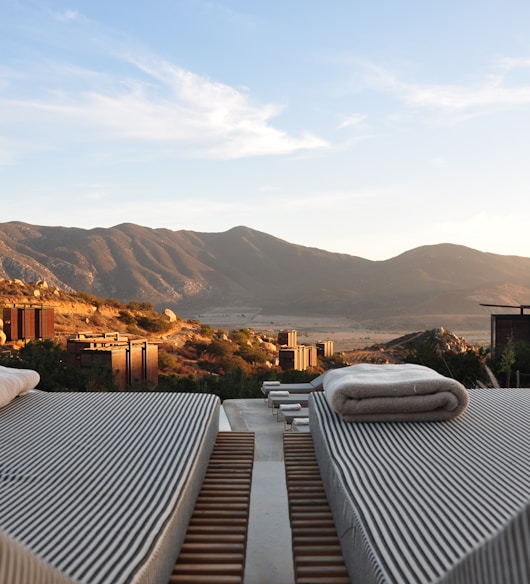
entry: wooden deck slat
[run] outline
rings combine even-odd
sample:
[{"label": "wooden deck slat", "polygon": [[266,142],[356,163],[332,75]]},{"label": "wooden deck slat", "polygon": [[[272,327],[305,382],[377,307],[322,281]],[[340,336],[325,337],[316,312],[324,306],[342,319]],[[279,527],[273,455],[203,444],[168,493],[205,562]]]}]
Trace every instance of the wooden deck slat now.
[{"label": "wooden deck slat", "polygon": [[221,574],[217,575],[177,574],[173,574],[170,579],[169,584],[240,584],[241,580],[238,575],[231,575]]},{"label": "wooden deck slat", "polygon": [[243,584],[247,539],[251,484],[253,467],[255,434],[251,432],[219,432],[188,528],[184,543],[168,584]]},{"label": "wooden deck slat", "polygon": [[294,572],[296,584],[350,584],[350,580],[345,566],[333,518],[321,479],[311,434],[284,432],[284,456],[288,497],[289,514],[291,525]]}]

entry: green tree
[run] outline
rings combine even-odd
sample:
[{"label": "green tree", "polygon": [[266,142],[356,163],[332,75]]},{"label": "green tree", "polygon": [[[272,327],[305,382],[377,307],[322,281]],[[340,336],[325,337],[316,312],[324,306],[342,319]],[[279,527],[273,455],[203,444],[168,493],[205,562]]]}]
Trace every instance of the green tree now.
[{"label": "green tree", "polygon": [[81,373],[67,364],[67,352],[59,345],[50,340],[29,341],[15,356],[2,361],[2,365],[20,368],[32,369],[38,372],[40,376],[38,388],[46,391],[77,391],[85,389],[85,380]]},{"label": "green tree", "polygon": [[500,357],[499,366],[499,371],[505,373],[506,377],[506,387],[511,387],[511,374],[513,365],[516,363],[517,357],[516,345],[514,341],[512,336],[510,336],[507,341],[506,345],[503,350]]},{"label": "green tree", "polygon": [[410,348],[404,359],[404,362],[420,364],[430,368],[447,377],[453,378],[459,381],[466,387],[470,388],[477,386],[477,380],[484,381],[488,380],[484,364],[485,356],[482,351],[469,350],[461,353],[457,353],[453,351],[441,351],[435,341],[431,339],[426,341],[421,345]]}]

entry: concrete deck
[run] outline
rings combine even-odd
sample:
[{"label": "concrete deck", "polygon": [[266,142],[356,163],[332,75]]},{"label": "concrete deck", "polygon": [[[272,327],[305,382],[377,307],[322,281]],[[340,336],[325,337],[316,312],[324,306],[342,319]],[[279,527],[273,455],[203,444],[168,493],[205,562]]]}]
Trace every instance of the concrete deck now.
[{"label": "concrete deck", "polygon": [[264,399],[224,400],[223,408],[233,431],[255,431],[255,455],[252,486],[248,537],[244,584],[294,584],[294,575],[285,471],[283,459],[283,445],[284,423],[277,421]]}]

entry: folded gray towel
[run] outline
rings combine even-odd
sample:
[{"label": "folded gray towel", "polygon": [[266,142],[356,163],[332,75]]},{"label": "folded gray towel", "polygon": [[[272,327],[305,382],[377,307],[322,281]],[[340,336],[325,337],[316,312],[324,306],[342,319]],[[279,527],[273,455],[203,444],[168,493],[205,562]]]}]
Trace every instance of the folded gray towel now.
[{"label": "folded gray towel", "polygon": [[280,404],[279,406],[280,410],[285,411],[297,411],[301,409],[301,404],[299,403],[294,403],[292,404]]},{"label": "folded gray towel", "polygon": [[456,380],[448,378],[429,368],[413,364],[390,364],[385,365],[361,364],[329,371],[324,381],[324,390],[328,403],[347,422],[370,422],[441,421],[455,418],[465,410],[469,401],[468,393],[464,386]]}]

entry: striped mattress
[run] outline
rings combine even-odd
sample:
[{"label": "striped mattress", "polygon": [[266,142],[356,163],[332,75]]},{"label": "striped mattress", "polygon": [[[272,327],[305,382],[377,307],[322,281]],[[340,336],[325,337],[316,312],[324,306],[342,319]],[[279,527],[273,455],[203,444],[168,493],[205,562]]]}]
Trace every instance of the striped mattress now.
[{"label": "striped mattress", "polygon": [[181,547],[218,430],[219,400],[215,396],[202,394],[143,393],[49,393],[34,390],[0,409],[0,584],[73,582],[84,583],[167,583]]},{"label": "striped mattress", "polygon": [[388,423],[345,423],[329,406],[323,393],[313,393],[310,402],[310,423],[320,469],[352,583],[442,584],[524,584],[530,582],[530,389],[469,389],[470,401],[468,409],[456,420],[444,422]]}]

